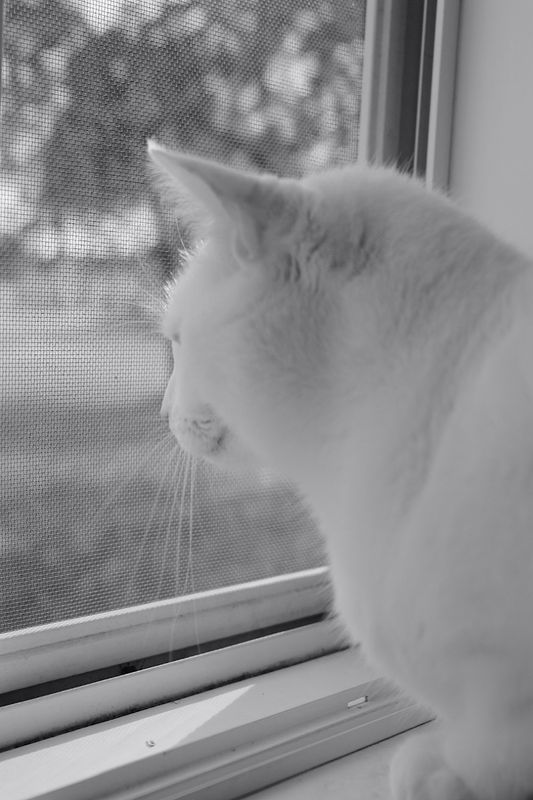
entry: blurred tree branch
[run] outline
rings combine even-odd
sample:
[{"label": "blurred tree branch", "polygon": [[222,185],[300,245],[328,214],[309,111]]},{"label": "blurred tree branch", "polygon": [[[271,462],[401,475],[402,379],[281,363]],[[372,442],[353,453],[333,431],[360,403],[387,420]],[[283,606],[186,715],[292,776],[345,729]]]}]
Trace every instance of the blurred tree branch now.
[{"label": "blurred tree branch", "polygon": [[[153,203],[145,169],[145,140],[149,135],[180,147],[243,166],[285,174],[298,174],[309,168],[355,158],[359,109],[362,49],[355,46],[363,38],[364,4],[353,0],[187,0],[159,3],[125,2],[110,24],[94,27],[77,0],[10,0],[6,6],[4,98],[0,143],[2,158],[1,175],[17,197],[13,214],[21,212],[3,238],[38,224],[58,225],[66,215],[95,215],[142,202]],[[161,221],[161,241],[168,239]]]}]

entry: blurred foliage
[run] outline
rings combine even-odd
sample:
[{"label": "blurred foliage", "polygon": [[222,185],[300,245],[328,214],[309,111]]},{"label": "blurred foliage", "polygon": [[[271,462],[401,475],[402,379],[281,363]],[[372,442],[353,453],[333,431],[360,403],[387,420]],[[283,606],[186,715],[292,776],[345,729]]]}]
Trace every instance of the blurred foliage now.
[{"label": "blurred foliage", "polygon": [[298,174],[310,168],[355,159],[360,95],[364,2],[355,0],[158,0],[107,5],[89,0],[7,0],[5,19],[0,178],[3,213],[0,225],[0,276],[9,277],[14,268],[14,254],[30,269],[45,260],[51,267],[66,257],[101,264],[110,257],[165,249],[165,227],[151,195],[146,175],[145,143],[147,136],[228,162],[283,174]]}]

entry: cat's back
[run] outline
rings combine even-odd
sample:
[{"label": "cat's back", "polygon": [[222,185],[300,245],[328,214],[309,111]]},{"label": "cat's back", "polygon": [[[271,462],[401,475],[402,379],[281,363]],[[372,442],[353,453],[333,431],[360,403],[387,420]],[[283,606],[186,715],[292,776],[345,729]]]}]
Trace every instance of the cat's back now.
[{"label": "cat's back", "polygon": [[433,664],[432,682],[445,687],[450,677],[467,681],[466,674],[482,661],[488,672],[495,669],[495,686],[501,675],[526,680],[533,657],[533,640],[524,634],[529,628],[533,606],[533,275],[529,271],[518,281],[509,303],[514,317],[503,333],[491,343],[463,386],[439,443],[425,486],[401,532],[402,541],[392,564],[389,601],[394,598],[394,626],[398,633],[397,645],[411,663],[410,669],[417,671],[417,661],[423,665],[422,685],[428,677],[427,662]]},{"label": "cat's back", "polygon": [[399,230],[417,222],[417,213],[424,209],[426,214],[433,212],[442,214],[444,210],[452,207],[442,195],[427,192],[420,181],[391,168],[357,164],[353,164],[328,170],[312,173],[303,179],[303,185],[317,191],[323,201],[321,211],[328,219],[330,225],[336,220],[339,224],[334,232],[338,234],[340,225],[357,218],[363,222],[365,227],[365,239],[374,231],[381,236],[393,226]]}]

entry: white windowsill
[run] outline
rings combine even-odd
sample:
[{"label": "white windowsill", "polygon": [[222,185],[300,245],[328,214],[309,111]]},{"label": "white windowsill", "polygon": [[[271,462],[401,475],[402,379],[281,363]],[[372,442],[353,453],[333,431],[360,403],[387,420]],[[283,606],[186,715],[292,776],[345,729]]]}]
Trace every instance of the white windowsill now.
[{"label": "white windowsill", "polygon": [[427,732],[428,724],[396,736],[282,782],[274,786],[249,796],[255,800],[323,800],[328,797],[338,800],[353,800],[358,797],[367,800],[390,800],[389,769],[391,759],[395,751],[406,739],[422,735]]},{"label": "white windowsill", "polygon": [[136,710],[151,708],[190,697],[215,686],[222,686],[239,680],[248,675],[254,675],[318,657],[339,650],[339,635],[336,623],[324,621],[252,640],[199,655],[65,690],[6,705],[0,709],[0,749],[5,749],[60,734],[64,731],[83,728],[101,720],[120,717]]},{"label": "white windowsill", "polygon": [[0,755],[0,787],[8,800],[95,800],[103,797],[118,800],[176,800],[183,797],[198,800],[231,800],[360,749],[427,721],[429,715],[393,690],[367,666],[357,647],[207,692],[12,750]]}]

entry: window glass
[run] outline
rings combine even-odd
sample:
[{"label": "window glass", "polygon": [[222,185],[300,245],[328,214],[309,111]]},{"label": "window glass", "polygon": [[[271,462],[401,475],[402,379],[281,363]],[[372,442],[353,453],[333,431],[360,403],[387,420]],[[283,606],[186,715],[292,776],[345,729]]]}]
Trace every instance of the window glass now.
[{"label": "window glass", "polygon": [[293,489],[270,475],[231,477],[198,465],[193,474],[179,457],[157,412],[170,366],[170,352],[157,330],[157,313],[165,280],[177,266],[185,232],[154,194],[147,176],[145,146],[147,136],[234,165],[290,175],[356,159],[362,71],[364,4],[361,0],[196,0],[117,2],[110,0],[9,0],[5,3],[0,146],[0,632],[17,629],[321,565],[326,561],[319,535]]}]

